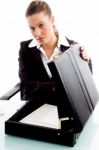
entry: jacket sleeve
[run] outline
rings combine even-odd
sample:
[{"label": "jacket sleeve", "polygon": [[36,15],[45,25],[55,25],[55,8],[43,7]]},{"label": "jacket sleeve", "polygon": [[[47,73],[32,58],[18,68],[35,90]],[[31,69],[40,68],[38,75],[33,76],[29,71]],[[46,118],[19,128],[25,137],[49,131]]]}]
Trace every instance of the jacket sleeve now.
[{"label": "jacket sleeve", "polygon": [[88,63],[91,73],[93,73],[92,61],[91,58]]}]

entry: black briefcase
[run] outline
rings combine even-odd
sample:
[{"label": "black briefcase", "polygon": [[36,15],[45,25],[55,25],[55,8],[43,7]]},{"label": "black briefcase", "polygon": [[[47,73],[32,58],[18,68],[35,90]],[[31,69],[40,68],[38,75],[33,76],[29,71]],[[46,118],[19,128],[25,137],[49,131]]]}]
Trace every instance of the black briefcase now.
[{"label": "black briefcase", "polygon": [[58,81],[57,82],[57,89],[62,94],[58,95],[63,97],[59,97],[60,105],[58,106],[59,108],[59,118],[63,117],[62,115],[61,117],[62,112],[61,111],[63,108],[65,113],[64,118],[61,119],[61,128],[59,129],[51,128],[42,126],[27,124],[20,122],[20,120],[35,110],[39,107],[43,105],[42,101],[38,100],[32,100],[26,103],[26,105],[24,106],[10,118],[5,122],[5,133],[7,134],[25,137],[30,138],[47,141],[56,143],[60,144],[64,144],[69,146],[73,146],[76,141],[76,135],[81,132],[86,122],[94,109],[99,97],[98,93],[93,80],[92,75],[89,69],[87,62],[81,59],[79,55],[79,45],[75,45],[75,46],[70,48],[65,52],[55,59],[50,63],[49,62],[49,67],[53,76],[54,80]]},{"label": "black briefcase", "polygon": [[95,105],[96,105],[99,98],[99,94],[96,87],[93,77],[87,62],[80,57],[80,45],[78,44],[76,44],[63,53],[58,57],[52,61],[49,65],[53,78],[57,81],[59,90],[62,91],[62,95],[64,95],[64,99],[66,96],[66,101],[68,101],[73,112],[74,116],[73,116],[76,120],[76,126],[81,130],[85,124],[93,110],[94,110]]}]

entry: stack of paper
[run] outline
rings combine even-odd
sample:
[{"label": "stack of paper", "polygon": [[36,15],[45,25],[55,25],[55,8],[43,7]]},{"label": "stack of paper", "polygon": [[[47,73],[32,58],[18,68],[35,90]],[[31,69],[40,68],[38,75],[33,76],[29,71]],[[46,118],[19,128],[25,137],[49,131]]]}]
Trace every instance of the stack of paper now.
[{"label": "stack of paper", "polygon": [[57,106],[48,104],[45,104],[43,105],[28,115],[21,120],[20,121],[20,122],[30,124],[42,126],[49,127],[53,128],[60,129],[60,124],[58,114]]}]

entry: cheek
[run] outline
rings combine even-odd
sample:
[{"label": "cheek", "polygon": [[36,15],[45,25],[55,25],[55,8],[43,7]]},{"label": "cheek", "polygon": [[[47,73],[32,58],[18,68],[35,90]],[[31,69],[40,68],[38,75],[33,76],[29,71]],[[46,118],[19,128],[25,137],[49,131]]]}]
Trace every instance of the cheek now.
[{"label": "cheek", "polygon": [[52,31],[52,27],[50,26],[49,26],[47,27],[43,30],[44,35],[45,34],[46,35],[50,35]]},{"label": "cheek", "polygon": [[50,30],[51,29],[48,28],[44,29],[42,33],[45,35],[48,35],[50,31]]}]

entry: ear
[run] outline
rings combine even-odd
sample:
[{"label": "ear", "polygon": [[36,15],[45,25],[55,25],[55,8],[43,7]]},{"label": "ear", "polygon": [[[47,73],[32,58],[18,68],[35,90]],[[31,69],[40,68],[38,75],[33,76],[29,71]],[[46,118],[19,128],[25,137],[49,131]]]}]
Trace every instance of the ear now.
[{"label": "ear", "polygon": [[52,17],[50,18],[52,23],[53,25],[55,21],[55,17],[54,16],[50,16]]}]

